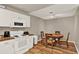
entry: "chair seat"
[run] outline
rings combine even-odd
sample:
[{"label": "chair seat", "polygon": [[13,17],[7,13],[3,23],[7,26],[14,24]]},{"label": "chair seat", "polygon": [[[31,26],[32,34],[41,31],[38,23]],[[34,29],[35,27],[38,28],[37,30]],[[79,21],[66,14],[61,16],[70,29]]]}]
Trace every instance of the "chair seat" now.
[{"label": "chair seat", "polygon": [[45,39],[47,37],[42,37],[42,39]]},{"label": "chair seat", "polygon": [[55,40],[47,40],[47,43],[50,44],[54,44]]}]

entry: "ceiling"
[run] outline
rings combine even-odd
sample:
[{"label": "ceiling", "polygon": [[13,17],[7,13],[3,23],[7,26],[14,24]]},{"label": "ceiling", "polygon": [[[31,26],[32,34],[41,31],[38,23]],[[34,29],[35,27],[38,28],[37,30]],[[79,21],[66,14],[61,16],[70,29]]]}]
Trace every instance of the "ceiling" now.
[{"label": "ceiling", "polygon": [[48,6],[50,6],[50,4],[12,4],[8,5],[22,10],[23,10],[27,12],[30,12],[38,10],[44,8]]},{"label": "ceiling", "polygon": [[[48,7],[40,9],[41,10],[34,11],[29,14],[39,17],[43,19],[52,19],[56,18],[65,17],[73,16],[74,15],[76,10],[78,6],[79,5],[69,4],[55,4],[57,5],[52,5]],[[52,12],[52,14],[49,13]],[[51,18],[51,16],[52,16],[52,17]]]},{"label": "ceiling", "polygon": [[[56,18],[65,17],[73,16],[76,10],[79,5],[75,4],[10,4],[10,6],[17,8],[21,10],[23,10],[34,16],[47,20]],[[53,12],[52,16],[53,16],[52,18],[50,12]]]}]

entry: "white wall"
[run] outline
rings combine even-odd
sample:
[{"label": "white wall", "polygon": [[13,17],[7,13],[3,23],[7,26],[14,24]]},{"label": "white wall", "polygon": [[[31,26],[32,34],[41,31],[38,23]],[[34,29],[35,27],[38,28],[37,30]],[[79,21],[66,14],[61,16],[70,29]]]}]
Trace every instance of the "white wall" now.
[{"label": "white wall", "polygon": [[76,36],[76,41],[75,41],[79,52],[79,14],[77,17],[77,25]]},{"label": "white wall", "polygon": [[76,34],[75,32],[76,40],[75,41],[79,52],[79,7],[76,12],[76,20],[75,18],[76,22],[76,32],[75,30]]},{"label": "white wall", "polygon": [[44,26],[43,20],[35,17],[31,16],[31,27],[26,29],[31,33],[35,33],[33,34],[39,35],[41,30],[44,30],[43,24]]},{"label": "white wall", "polygon": [[54,19],[46,21],[45,22],[45,32],[54,33],[56,31],[61,31],[62,34],[64,34],[65,39],[68,32],[70,32],[70,40],[75,40],[73,39],[74,37],[74,17],[68,17],[66,18]]}]

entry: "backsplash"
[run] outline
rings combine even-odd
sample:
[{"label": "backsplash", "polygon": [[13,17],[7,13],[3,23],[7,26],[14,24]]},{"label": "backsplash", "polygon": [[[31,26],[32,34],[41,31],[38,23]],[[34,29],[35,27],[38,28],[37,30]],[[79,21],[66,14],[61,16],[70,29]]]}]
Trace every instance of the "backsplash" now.
[{"label": "backsplash", "polygon": [[14,28],[4,27],[6,28],[0,27],[0,35],[3,35],[4,33],[4,31],[27,31],[27,28]]}]

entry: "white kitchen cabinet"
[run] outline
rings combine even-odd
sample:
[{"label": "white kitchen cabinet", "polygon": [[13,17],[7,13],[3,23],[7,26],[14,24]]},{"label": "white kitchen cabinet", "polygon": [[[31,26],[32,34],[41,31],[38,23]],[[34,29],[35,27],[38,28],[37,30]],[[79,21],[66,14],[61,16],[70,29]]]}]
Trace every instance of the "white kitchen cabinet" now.
[{"label": "white kitchen cabinet", "polygon": [[27,52],[29,49],[33,47],[33,37],[31,36],[23,36],[21,37],[16,37],[15,39],[11,40],[4,41],[0,42],[0,54],[15,54],[15,53],[19,54]]},{"label": "white kitchen cabinet", "polygon": [[2,9],[0,7],[0,26],[3,27],[9,27],[10,26],[10,22],[11,20],[10,15],[8,10]]},{"label": "white kitchen cabinet", "polygon": [[19,54],[20,53],[24,53],[29,50],[29,49],[33,47],[33,40],[31,36],[21,36],[23,37],[19,37],[15,38],[15,53]]},{"label": "white kitchen cabinet", "polygon": [[[0,8],[0,27],[26,27],[30,27],[30,16],[25,15],[18,13],[8,10]],[[23,26],[15,26],[14,23],[14,22],[23,23]]]},{"label": "white kitchen cabinet", "polygon": [[15,47],[15,53],[25,53],[29,48],[28,47],[28,43],[29,37],[27,41],[27,36],[24,36],[16,38]]},{"label": "white kitchen cabinet", "polygon": [[22,50],[27,47],[27,40],[23,37],[19,37],[18,40],[18,47],[17,51]]},{"label": "white kitchen cabinet", "polygon": [[30,36],[29,35],[28,46],[29,49],[33,47],[33,38],[34,37]]},{"label": "white kitchen cabinet", "polygon": [[[25,15],[18,13],[14,13],[16,12],[12,13],[14,15],[10,17],[12,18],[12,19],[11,26],[12,27],[30,27],[30,16]],[[19,25],[15,26],[14,23],[14,22],[23,23],[23,26],[17,26]]]},{"label": "white kitchen cabinet", "polygon": [[14,47],[13,42],[12,42],[8,40],[9,41],[6,41],[0,42],[0,54],[11,54],[16,53],[14,51]]},{"label": "white kitchen cabinet", "polygon": [[26,27],[30,27],[30,16],[29,16],[27,17],[26,18]]},{"label": "white kitchen cabinet", "polygon": [[24,27],[30,27],[30,16],[17,13],[18,17],[17,21],[18,20],[20,20],[22,23],[23,21]]}]

